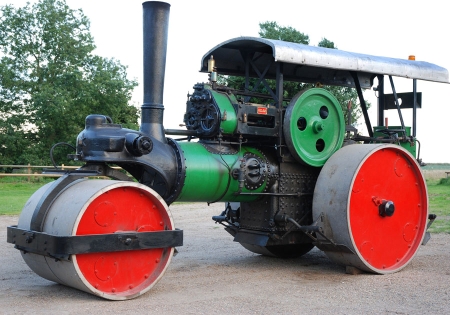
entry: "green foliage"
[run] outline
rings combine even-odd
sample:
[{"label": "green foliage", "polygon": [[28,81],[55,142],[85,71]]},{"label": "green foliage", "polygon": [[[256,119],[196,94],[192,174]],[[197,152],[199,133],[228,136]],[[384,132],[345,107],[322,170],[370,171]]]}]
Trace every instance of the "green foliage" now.
[{"label": "green foliage", "polygon": [[[41,0],[34,4],[19,8],[8,5],[0,7],[0,159],[3,164],[49,164],[48,153],[52,145],[58,142],[67,142],[73,144],[79,132],[84,129],[84,121],[86,116],[92,113],[104,114],[113,118],[115,123],[121,123],[130,128],[137,128],[137,109],[128,105],[132,91],[137,83],[126,78],[126,67],[113,59],[107,59],[91,54],[95,48],[93,39],[89,31],[90,24],[88,19],[81,10],[70,9],[63,0]],[[66,152],[62,152],[55,157],[61,163],[66,163]]]},{"label": "green foliage", "polygon": [[331,41],[325,38],[321,38],[323,39],[319,42],[318,46],[321,47],[335,49],[337,49],[337,47],[335,47],[334,42]]},{"label": "green foliage", "polygon": [[448,178],[444,178],[440,179],[439,184],[439,185],[443,185],[450,186],[450,178],[446,177]]},{"label": "green foliage", "polygon": [[259,24],[260,28],[259,35],[262,38],[274,39],[279,40],[290,42],[299,43],[307,45],[309,44],[309,36],[302,33],[295,29],[291,27],[284,27],[280,26],[274,21],[268,21]]}]

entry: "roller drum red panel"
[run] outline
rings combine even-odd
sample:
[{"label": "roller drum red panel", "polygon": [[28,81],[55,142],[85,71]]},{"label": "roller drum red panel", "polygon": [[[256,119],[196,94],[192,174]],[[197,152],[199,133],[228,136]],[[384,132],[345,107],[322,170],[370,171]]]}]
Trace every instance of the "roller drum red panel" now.
[{"label": "roller drum red panel", "polygon": [[320,224],[326,234],[335,244],[345,246],[320,246],[333,261],[344,265],[353,266],[366,271],[381,274],[396,272],[406,266],[416,253],[425,234],[428,214],[428,201],[426,184],[418,164],[412,155],[400,146],[378,144],[358,145],[347,146],[336,152],[325,164],[318,178],[313,199],[313,214],[315,218],[323,214]]},{"label": "roller drum red panel", "polygon": [[[59,194],[52,203],[45,218],[42,232],[52,235],[61,236],[67,235],[71,236],[105,234],[125,232],[144,232],[173,230],[174,226],[168,207],[162,198],[150,188],[139,183],[109,180],[78,180]],[[80,254],[71,255],[70,260],[59,260],[46,256],[22,252],[23,259],[32,270],[42,277],[111,300],[122,300],[136,297],[146,292],[154,286],[163,275],[170,262],[174,247]],[[29,229],[34,209],[52,183],[49,183],[37,191],[26,204],[19,219],[18,228]]]}]

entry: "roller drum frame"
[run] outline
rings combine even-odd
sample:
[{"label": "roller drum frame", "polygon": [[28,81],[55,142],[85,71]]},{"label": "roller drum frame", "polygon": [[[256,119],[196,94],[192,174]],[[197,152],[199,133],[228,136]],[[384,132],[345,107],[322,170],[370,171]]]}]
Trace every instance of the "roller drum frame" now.
[{"label": "roller drum frame", "polygon": [[[133,182],[110,180],[93,180],[79,179],[62,189],[52,201],[46,212],[42,225],[42,234],[29,228],[39,204],[45,197],[53,183],[49,183],[38,190],[29,200],[22,211],[16,231],[9,231],[8,236],[12,238],[11,233],[26,230],[30,238],[24,242],[30,244],[30,253],[19,245],[24,260],[31,269],[43,278],[112,300],[121,300],[134,298],[150,290],[163,275],[169,264],[174,252],[174,246],[182,245],[182,234],[178,231],[174,231],[173,222],[169,209],[162,198],[147,186]],[[81,253],[69,255],[63,251],[59,257],[46,253],[34,252],[36,247],[45,252],[47,246],[50,248],[51,236],[72,238],[80,243],[76,250]],[[169,232],[169,237],[160,239],[159,246],[154,235]],[[95,244],[110,239],[116,235],[116,242],[111,244]],[[83,243],[83,237],[88,239]],[[100,251],[94,250],[103,247]]]}]

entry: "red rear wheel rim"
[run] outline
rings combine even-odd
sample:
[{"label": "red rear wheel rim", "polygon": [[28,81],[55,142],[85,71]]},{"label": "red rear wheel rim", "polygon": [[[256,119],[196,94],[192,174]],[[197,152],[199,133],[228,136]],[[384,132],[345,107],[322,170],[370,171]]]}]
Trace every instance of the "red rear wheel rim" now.
[{"label": "red rear wheel rim", "polygon": [[[402,150],[393,147],[389,147],[374,152],[362,163],[354,178],[349,195],[349,207],[348,216],[351,238],[360,258],[372,269],[377,269],[381,271],[391,271],[399,269],[406,265],[414,255],[421,243],[425,230],[428,211],[428,205],[426,184],[414,158]],[[382,216],[379,212],[379,204],[384,201],[392,201],[396,207],[392,216]]]}]

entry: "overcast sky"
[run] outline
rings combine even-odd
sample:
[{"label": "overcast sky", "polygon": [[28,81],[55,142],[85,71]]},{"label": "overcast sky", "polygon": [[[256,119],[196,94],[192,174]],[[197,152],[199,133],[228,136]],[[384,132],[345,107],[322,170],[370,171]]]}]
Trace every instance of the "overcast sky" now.
[{"label": "overcast sky", "polygon": [[[171,4],[164,98],[166,128],[178,128],[178,124],[182,123],[187,93],[192,91],[193,84],[207,80],[207,74],[199,73],[201,57],[210,49],[228,39],[241,36],[258,36],[259,22],[274,21],[283,26],[290,26],[308,35],[311,45],[316,45],[324,37],[334,42],[337,47],[342,50],[381,56],[407,59],[409,55],[415,55],[417,60],[426,61],[450,69],[450,55],[447,50],[448,12],[444,6],[446,2],[437,0],[419,1],[393,0],[364,1],[350,0],[294,1],[290,0],[262,1],[229,0],[225,1],[187,0],[167,0]],[[142,83],[142,0],[111,0],[105,1],[83,0],[65,0],[72,9],[80,8],[91,21],[91,31],[97,47],[95,54],[105,57],[114,57],[128,67],[128,75]],[[422,109],[418,109],[418,124],[417,137],[422,143],[421,156],[425,162],[450,162],[450,151],[446,135],[450,126],[449,107],[450,85],[418,81],[418,91],[422,93]],[[366,91],[365,96],[372,104],[371,116],[372,124],[376,123],[376,100],[372,91]],[[398,81],[397,92],[412,92],[412,80]],[[135,90],[132,102],[138,107],[142,102],[142,85]],[[0,0],[0,5],[9,4],[22,7],[27,0]],[[405,124],[411,125],[411,113],[407,109],[404,114]],[[386,115],[390,121],[390,125],[394,124],[395,111],[388,111]]]}]

